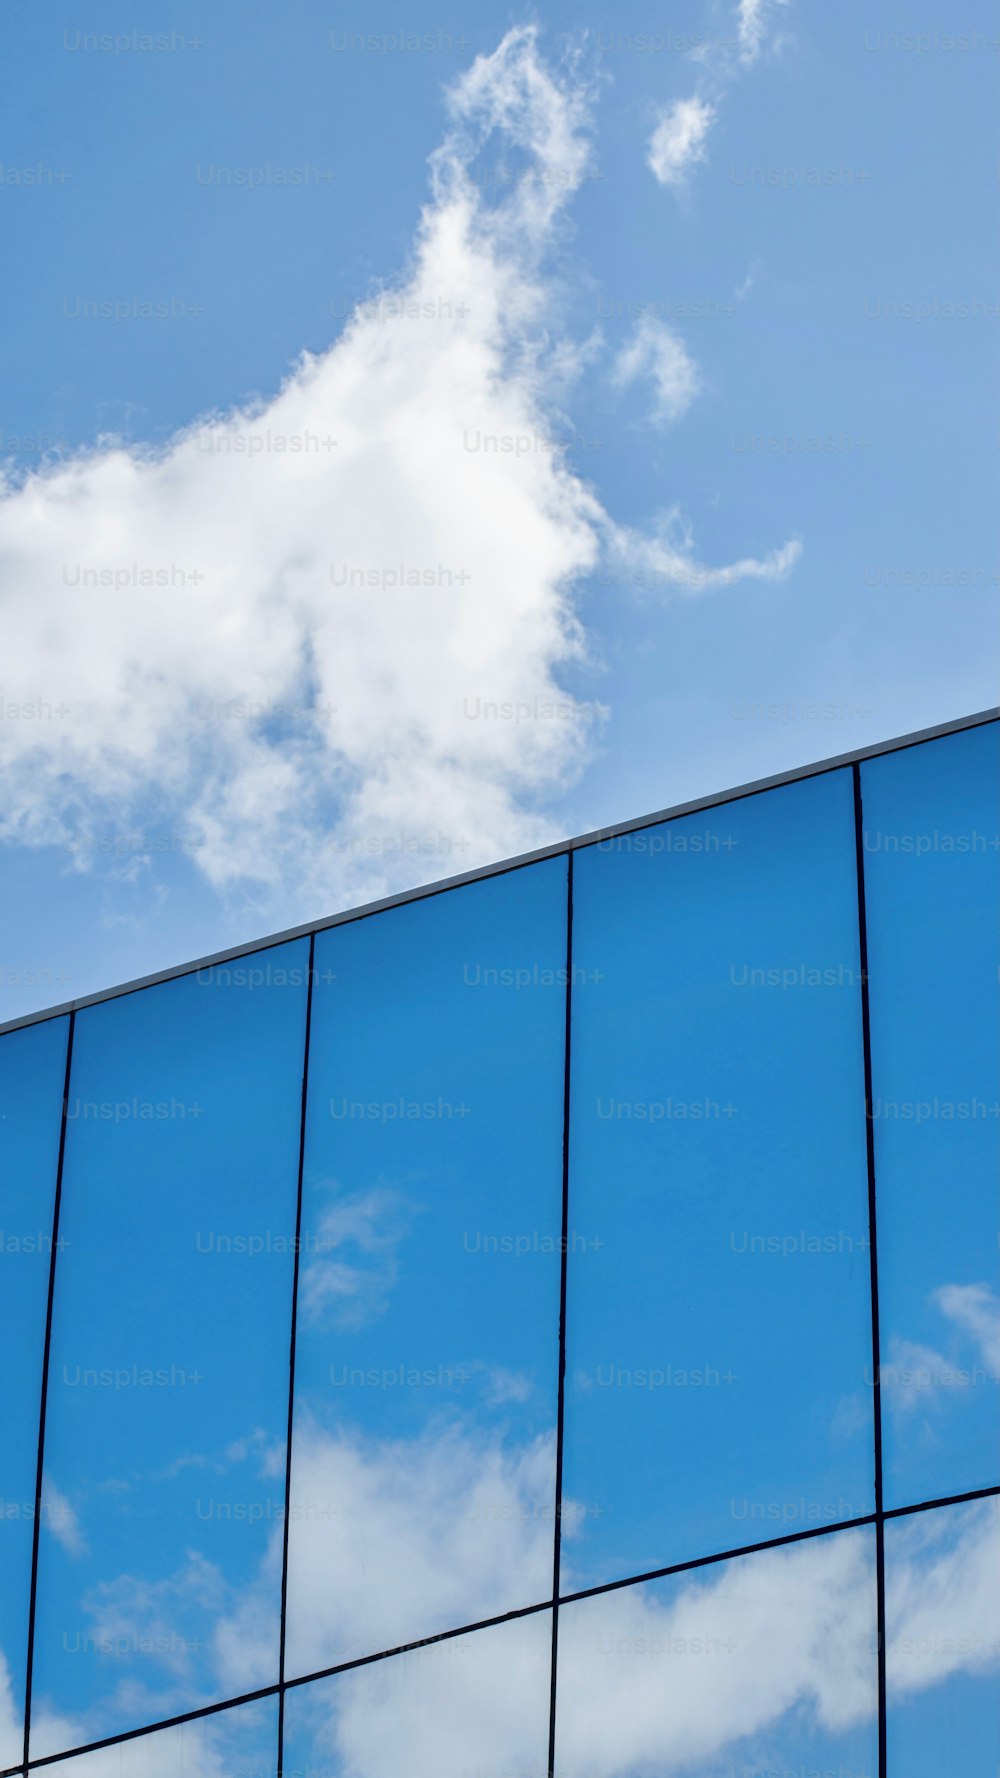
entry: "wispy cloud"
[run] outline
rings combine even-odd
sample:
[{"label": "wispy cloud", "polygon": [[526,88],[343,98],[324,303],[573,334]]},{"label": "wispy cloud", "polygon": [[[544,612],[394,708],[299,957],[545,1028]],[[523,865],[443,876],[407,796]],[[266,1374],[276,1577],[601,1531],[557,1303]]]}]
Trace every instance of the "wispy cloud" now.
[{"label": "wispy cloud", "polygon": [[14,1765],[23,1756],[23,1723],[19,1720],[20,1710],[15,1708],[10,1670],[4,1651],[0,1647],[0,1759],[5,1767]]},{"label": "wispy cloud", "polygon": [[676,507],[661,515],[657,529],[650,534],[626,527],[616,527],[609,539],[609,558],[625,584],[641,596],[652,593],[677,594],[690,597],[722,589],[743,580],[780,581],[786,578],[803,553],[801,541],[794,538],[762,557],[745,557],[735,562],[713,567],[699,560],[690,526]]},{"label": "wispy cloud", "polygon": [[699,89],[691,96],[675,100],[661,110],[648,145],[647,162],[660,184],[683,189],[692,170],[706,160],[708,131],[717,123],[727,89],[735,79],[758,61],[766,47],[779,41],[774,34],[775,13],[788,4],[788,0],[738,0],[735,18],[736,32],[733,44],[710,44],[693,52],[691,59],[701,66]]},{"label": "wispy cloud", "polygon": [[661,320],[649,315],[640,318],[630,341],[623,347],[615,362],[612,378],[620,386],[627,386],[642,376],[649,376],[654,388],[655,398],[652,418],[658,423],[672,422],[680,418],[689,408],[700,388],[699,373],[680,336]]},{"label": "wispy cloud", "polygon": [[777,12],[788,4],[788,0],[738,0],[737,23],[740,58],[746,65],[756,61],[765,47]]},{"label": "wispy cloud", "polygon": [[326,1319],[342,1327],[358,1329],[386,1312],[398,1274],[399,1250],[420,1207],[396,1190],[381,1187],[336,1198],[321,1215],[314,1233],[314,1247],[304,1264],[301,1285],[303,1314],[316,1321]]},{"label": "wispy cloud", "polygon": [[677,100],[662,113],[650,140],[648,150],[648,164],[661,184],[675,186],[681,184],[692,167],[706,159],[706,138],[716,114],[714,105],[696,95],[689,98]]},{"label": "wispy cloud", "polygon": [[935,1293],[935,1301],[947,1318],[959,1327],[978,1345],[985,1363],[996,1375],[1000,1375],[1000,1297],[983,1283],[962,1285],[953,1284],[944,1286]]},{"label": "wispy cloud", "polygon": [[87,1544],[82,1532],[76,1512],[68,1499],[49,1477],[44,1478],[42,1508],[44,1523],[63,1547],[71,1556],[78,1557],[86,1552]]},{"label": "wispy cloud", "polygon": [[[966,1342],[966,1351],[948,1354],[895,1333],[890,1339],[887,1360],[880,1368],[880,1379],[885,1397],[895,1412],[906,1413],[919,1406],[929,1410],[957,1398],[976,1385],[979,1365],[994,1379],[1000,1378],[1000,1298],[983,1283],[943,1285],[932,1293],[931,1301],[951,1323],[956,1334]],[[973,1348],[971,1362],[968,1348]]]},{"label": "wispy cloud", "polygon": [[901,1700],[958,1673],[982,1673],[1000,1668],[1000,1634],[997,1621],[997,1575],[1000,1562],[1000,1508],[994,1499],[966,1507],[923,1514],[895,1525],[888,1545],[886,1666],[890,1689]]}]

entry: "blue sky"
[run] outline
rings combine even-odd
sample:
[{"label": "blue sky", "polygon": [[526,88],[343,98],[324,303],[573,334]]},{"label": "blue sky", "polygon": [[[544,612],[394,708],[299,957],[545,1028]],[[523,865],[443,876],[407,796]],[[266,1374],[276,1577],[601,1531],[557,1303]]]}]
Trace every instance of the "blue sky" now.
[{"label": "blue sky", "polygon": [[[6,635],[0,751],[5,772],[0,1015],[9,1016],[534,844],[984,707],[996,694],[996,567],[991,526],[994,245],[981,219],[993,181],[994,17],[979,0],[945,22],[930,4],[854,5],[637,5],[603,19],[557,4],[543,10],[384,7],[377,18],[307,3],[282,10],[220,0],[205,9],[91,8],[85,23],[51,7],[12,20],[4,73],[3,207],[11,270],[0,296],[9,353],[0,422],[10,475],[0,519]],[[393,588],[400,566],[420,584]]]},{"label": "blue sky", "polygon": [[[0,682],[0,1020],[545,842],[982,708],[996,696],[995,245],[982,220],[994,188],[995,16],[978,0],[946,20],[930,4],[716,0],[597,16],[572,8],[359,8],[194,2],[171,9],[27,10],[7,30],[0,200],[7,235],[0,567],[6,645]],[[608,1580],[674,1557],[870,1510],[867,1264],[849,776],[844,772],[671,828],[671,857],[627,845],[577,857],[577,946],[595,981],[574,998],[573,1203],[578,1234],[569,1294],[564,1585]],[[546,1597],[551,1580],[565,862],[557,860],[319,937],[307,1145],[289,1575],[290,1673]],[[289,1298],[307,945],[269,952],[264,992],[225,975],[191,976],[80,1015],[71,1088],[35,1646],[34,1754],[274,1680],[280,1571]],[[992,735],[979,733],[865,766],[875,1079],[892,1102],[983,1099],[981,1120],[878,1118],[887,1504],[991,1481],[997,1360],[991,1085],[972,1065],[986,1016],[977,972],[997,853],[918,856],[883,843],[930,830],[993,835]],[[871,1534],[862,1530],[568,1608],[560,1659],[571,1765],[650,1762],[667,1735],[692,1778],[724,1747],[751,1767],[817,1756],[862,1771],[872,1745]],[[960,1715],[971,1761],[996,1764],[989,1700],[997,1516],[982,1505],[902,1520],[887,1539],[892,1746],[938,1772]],[[292,1697],[289,1744],[313,1770],[364,1747],[368,1770],[390,1768],[369,1735],[373,1693],[415,1764],[448,1706],[466,1771],[490,1722],[527,1769],[542,1770],[549,1622],[545,1613]],[[53,1157],[67,1020],[9,1037],[11,1332],[25,1350],[10,1410],[28,1424],[48,1266],[30,1191]],[[191,1731],[186,1756],[218,1778],[238,1754],[263,1770],[275,1737],[272,1705]],[[33,1535],[34,1442],[5,1482],[4,1524],[23,1595]],[[1,1625],[0,1767],[20,1756],[21,1611]],[[824,1000],[739,986],[743,968],[805,965],[838,975]],[[732,1385],[655,1384],[663,1292],[674,1318],[667,1363],[741,1372]],[[666,1248],[694,1278],[729,1242],[723,1301],[690,1300],[653,1260]],[[737,1628],[736,1678],[681,1641],[715,1621]],[[520,994],[488,979],[529,959],[555,977]],[[609,1694],[627,1688],[631,1744],[608,1750]],[[670,1704],[649,1640],[685,1656]],[[150,1739],[148,1772],[177,1770],[176,1735]],[[671,977],[650,1002],[649,929]],[[804,1336],[783,1355],[775,1300]],[[529,1228],[527,1255],[487,1245]],[[791,1253],[740,1248],[779,1235]]]}]

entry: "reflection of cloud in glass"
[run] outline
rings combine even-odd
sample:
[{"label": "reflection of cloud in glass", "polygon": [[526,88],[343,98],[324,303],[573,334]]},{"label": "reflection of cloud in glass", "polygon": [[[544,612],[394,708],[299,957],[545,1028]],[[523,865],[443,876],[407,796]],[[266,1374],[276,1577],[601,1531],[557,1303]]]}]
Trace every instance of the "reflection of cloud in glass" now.
[{"label": "reflection of cloud in glass", "polygon": [[[786,1732],[829,1739],[869,1733],[875,1708],[873,1534],[858,1530],[733,1560],[712,1571],[609,1592],[562,1608],[558,1769],[575,1777],[627,1778],[651,1770],[686,1774],[746,1741],[757,1761],[780,1758]],[[290,1545],[289,1674],[293,1675],[545,1598],[551,1575],[551,1438],[511,1448],[452,1430],[397,1444],[330,1436],[309,1426],[296,1442],[299,1484]],[[520,1710],[516,1701],[548,1690],[548,1617],[538,1617],[429,1649],[419,1669],[395,1658],[370,1669],[364,1686],[339,1678],[302,1694],[295,1756],[327,1761],[356,1778],[413,1778],[436,1763],[437,1778],[481,1768],[543,1772],[545,1747],[535,1760],[536,1710]],[[913,1515],[888,1525],[887,1663],[890,1697],[897,1703],[961,1674],[982,1675],[1000,1669],[1000,1512],[995,1501]],[[217,1626],[197,1657],[228,1688],[246,1665],[280,1554],[281,1529],[276,1523],[261,1576],[224,1610],[221,1578],[197,1559],[161,1583],[121,1575],[90,1601],[96,1634],[174,1636],[173,1607],[194,1596]],[[120,1749],[79,1760],[80,1778],[163,1778],[188,1769],[163,1734],[129,1744],[129,1764],[119,1765]],[[190,1726],[182,1757],[207,1778],[224,1778],[231,1768],[214,1718]],[[9,1676],[0,1655],[0,1745],[16,1739],[17,1723]],[[38,1725],[67,1746],[83,1738],[79,1722]],[[371,1523],[372,1502],[379,1503],[378,1542],[357,1539],[357,1526]]]},{"label": "reflection of cloud in glass", "polygon": [[547,1611],[460,1637],[286,1693],[284,1772],[289,1778],[438,1778],[543,1778],[546,1774],[550,1684],[551,1614]]},{"label": "reflection of cloud in glass", "polygon": [[274,1768],[277,1703],[272,1699],[244,1706],[72,1758],[59,1764],[58,1771],[67,1778],[252,1778],[261,1778]]},{"label": "reflection of cloud in glass", "polygon": [[327,1434],[309,1423],[296,1433],[289,1553],[287,1670],[290,1676],[332,1665],[412,1639],[544,1600],[551,1595],[554,1521],[554,1436],[549,1434],[517,1446],[503,1444],[498,1434],[478,1438],[456,1427],[437,1427],[415,1440],[365,1440],[355,1433]]},{"label": "reflection of cloud in glass", "polygon": [[351,1329],[359,1328],[385,1312],[398,1276],[398,1252],[418,1208],[398,1191],[379,1187],[341,1197],[321,1214],[315,1232],[312,1251],[303,1260],[300,1290],[303,1313],[315,1321],[326,1320]]},{"label": "reflection of cloud in glass", "polygon": [[[787,1766],[789,1746],[809,1748],[806,1766],[836,1765],[850,1746],[850,1770],[869,1771],[876,1703],[874,1536],[860,1530],[732,1560],[717,1570],[602,1594],[564,1607],[560,1615],[558,1771],[573,1778],[627,1778],[652,1772],[701,1774],[706,1761],[745,1755],[754,1769]],[[326,1776],[350,1771],[352,1778],[408,1778],[434,1770],[439,1778],[477,1771],[542,1773],[546,1767],[518,1704],[530,1687],[524,1662],[536,1662],[535,1684],[547,1683],[547,1651],[539,1634],[531,1642],[512,1632],[548,1619],[539,1617],[428,1649],[417,1659],[386,1661],[294,1694],[293,1763]],[[997,1665],[996,1572],[1000,1554],[1000,1522],[994,1502],[961,1513],[919,1515],[890,1529],[903,1535],[894,1548],[888,1643],[890,1688],[920,1690],[941,1684],[959,1670],[974,1675]],[[435,1574],[436,1558],[455,1553],[440,1528],[395,1524],[391,1553],[415,1562],[414,1593],[429,1583],[443,1591],[448,1577]],[[354,1584],[344,1620],[359,1607]],[[323,1611],[316,1597],[302,1602],[305,1610]]]},{"label": "reflection of cloud in glass", "polygon": [[490,1372],[487,1388],[489,1403],[497,1406],[507,1403],[526,1402],[532,1394],[533,1386],[531,1378],[521,1373],[508,1370],[502,1367],[493,1367]]},{"label": "reflection of cloud in glass", "polygon": [[44,1523],[51,1529],[52,1533],[68,1552],[74,1556],[84,1553],[87,1547],[76,1512],[67,1498],[57,1487],[50,1477],[46,1475],[44,1482],[42,1509]]},{"label": "reflection of cloud in glass", "polygon": [[85,1639],[92,1639],[111,1659],[121,1659],[155,1649],[165,1673],[195,1680],[205,1646],[197,1634],[187,1631],[193,1617],[214,1616],[225,1608],[227,1588],[220,1569],[192,1551],[181,1569],[161,1579],[151,1580],[132,1574],[121,1574],[112,1581],[99,1583],[85,1595],[83,1603],[90,1621],[85,1628],[63,1642],[71,1653],[81,1650]]},{"label": "reflection of cloud in glass", "polygon": [[0,1648],[0,1761],[7,1765],[20,1758],[23,1750],[23,1727],[19,1713],[15,1708],[9,1668],[4,1652]]},{"label": "reflection of cloud in glass", "polygon": [[[275,1601],[280,1595],[284,1452],[265,1431],[258,1428],[213,1453],[191,1453],[153,1474],[162,1481],[195,1469],[203,1475],[202,1492],[190,1503],[189,1544],[172,1567],[161,1544],[150,1540],[144,1565],[85,1584],[79,1572],[60,1635],[61,1651],[88,1676],[83,1705],[71,1704],[56,1718],[49,1689],[36,1686],[32,1716],[33,1742],[46,1749],[86,1743],[99,1735],[100,1717],[89,1714],[89,1706],[119,1712],[137,1726],[274,1683],[276,1662]],[[202,1545],[228,1523],[240,1540],[249,1526],[270,1528],[272,1535],[258,1564],[248,1561],[238,1580],[204,1554]],[[70,1553],[87,1552],[73,1507],[47,1477],[43,1518]],[[93,1485],[92,1495],[131,1493],[134,1484],[113,1479]],[[0,1702],[0,1747],[4,1718]]]},{"label": "reflection of cloud in glass", "polygon": [[560,1616],[558,1768],[580,1775],[700,1771],[702,1763],[750,1736],[766,1768],[783,1750],[773,1735],[792,1711],[819,1737],[835,1737],[870,1722],[875,1710],[875,1632],[874,1537],[858,1531],[732,1561],[706,1579],[692,1577],[623,1590],[565,1607]]},{"label": "reflection of cloud in glass", "polygon": [[946,1316],[963,1328],[980,1347],[985,1362],[996,1372],[1000,1371],[1000,1296],[994,1295],[986,1284],[946,1285],[936,1293],[936,1300]]},{"label": "reflection of cloud in glass", "polygon": [[[268,1452],[285,1443],[288,1401],[288,1351],[309,943],[299,938],[268,951],[268,985],[258,993],[243,972],[221,968],[188,975],[84,1008],[75,1021],[72,1104],[92,1109],[66,1126],[46,1400],[45,1461],[81,1528],[50,1489],[38,1541],[32,1677],[31,1757],[60,1753],[68,1742],[45,1718],[52,1709],[74,1724],[70,1745],[93,1742],[240,1693],[261,1678],[232,1672],[234,1691],[223,1691],[206,1655],[217,1619],[252,1585],[261,1587],[271,1518],[234,1515],[240,1502],[284,1503],[280,1481],[258,1475]],[[280,1573],[270,1571],[268,1684],[276,1678],[280,1620]],[[251,1258],[247,1235],[260,1230],[272,1238],[267,1251]]]},{"label": "reflection of cloud in glass", "polygon": [[1000,1668],[1000,1509],[994,1499],[961,1508],[945,1508],[896,1522],[889,1528],[886,1657],[888,1689],[897,1699],[939,1683],[957,1673],[982,1674]]},{"label": "reflection of cloud in glass", "polygon": [[930,1299],[963,1338],[964,1349],[959,1356],[947,1356],[936,1349],[894,1334],[890,1337],[888,1361],[880,1367],[880,1382],[891,1407],[902,1413],[919,1405],[928,1409],[980,1383],[1000,1381],[1000,1299],[985,1284],[946,1284],[933,1291]]}]

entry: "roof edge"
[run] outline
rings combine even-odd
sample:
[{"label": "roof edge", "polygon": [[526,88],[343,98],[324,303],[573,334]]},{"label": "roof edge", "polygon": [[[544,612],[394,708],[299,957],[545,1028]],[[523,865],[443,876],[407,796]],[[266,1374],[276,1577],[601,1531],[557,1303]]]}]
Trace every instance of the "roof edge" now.
[{"label": "roof edge", "polygon": [[548,858],[561,856],[586,846],[707,809],[717,808],[773,788],[805,780],[859,762],[1000,720],[999,706],[753,781],[725,791],[693,799],[641,817],[605,827],[428,884],[420,886],[235,946],[43,1009],[0,1022],[1,1035],[249,955],[477,881],[486,880]]}]

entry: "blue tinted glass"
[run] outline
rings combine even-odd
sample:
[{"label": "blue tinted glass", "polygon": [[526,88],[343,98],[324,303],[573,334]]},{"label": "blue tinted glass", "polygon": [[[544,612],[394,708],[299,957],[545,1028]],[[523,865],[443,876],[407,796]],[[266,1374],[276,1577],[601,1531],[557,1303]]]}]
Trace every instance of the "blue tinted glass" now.
[{"label": "blue tinted glass", "polygon": [[34,1757],[276,1682],[289,1340],[308,953],[305,940],[90,1007],[78,1015],[68,1105],[59,1255],[48,1395],[45,1471],[65,1510],[42,1527],[30,1747]]},{"label": "blue tinted glass", "polygon": [[290,1526],[287,1675],[306,1673],[551,1596],[561,1222],[561,1159],[564,1068],[566,861],[557,858],[330,930],[317,937],[304,1195]]},{"label": "blue tinted glass", "polygon": [[877,1769],[876,1699],[877,1685],[874,1533],[862,1530],[835,1533],[662,1581],[626,1587],[560,1607],[555,1770],[579,1778],[639,1778],[669,1772],[672,1778],[760,1778],[766,1774],[838,1774],[845,1778],[874,1778]]},{"label": "blue tinted glass", "polygon": [[283,1778],[501,1778],[543,1778],[547,1770],[551,1660],[551,1613],[547,1611],[454,1638],[288,1690],[285,1696]]},{"label": "blue tinted glass", "polygon": [[873,1078],[873,1112],[878,1208],[881,1363],[886,1506],[909,1504],[1000,1483],[1000,1430],[997,1383],[1000,1370],[1000,1299],[997,1282],[1000,1034],[998,1011],[1000,868],[1000,729],[994,723],[864,763],[862,771]]},{"label": "blue tinted glass", "polygon": [[0,1769],[21,1760],[23,1753],[23,1704],[36,1479],[41,1375],[68,1022],[58,1018],[0,1037],[0,1429]]},{"label": "blue tinted glass", "polygon": [[59,1762],[53,1769],[67,1778],[276,1778],[277,1700],[272,1698],[224,1711]]},{"label": "blue tinted glass", "polygon": [[871,1320],[857,896],[851,774],[840,771],[587,848],[576,856],[573,967],[589,982],[573,998],[570,1224],[582,1241],[569,1255],[563,1558],[563,1592],[872,1510]]},{"label": "blue tinted glass", "polygon": [[886,1524],[887,1700],[887,1766],[889,1778],[938,1778],[947,1771],[968,1778],[993,1778],[1000,1768],[1000,1507],[995,1499],[966,1506],[940,1508]]}]

